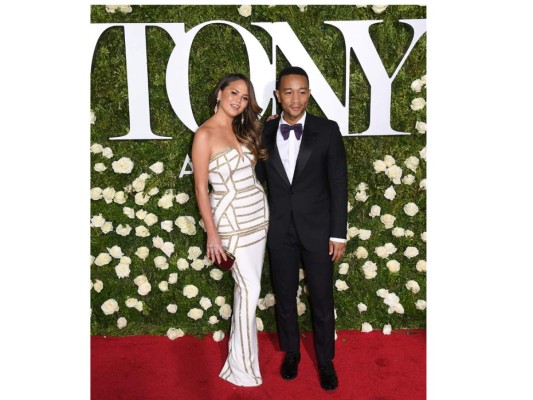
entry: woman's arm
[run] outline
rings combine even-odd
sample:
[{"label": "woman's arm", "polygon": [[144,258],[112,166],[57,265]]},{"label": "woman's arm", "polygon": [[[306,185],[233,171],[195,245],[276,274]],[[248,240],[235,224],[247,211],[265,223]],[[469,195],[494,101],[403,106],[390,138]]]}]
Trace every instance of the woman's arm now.
[{"label": "woman's arm", "polygon": [[198,208],[204,222],[207,234],[207,246],[206,255],[212,260],[216,259],[219,264],[222,259],[226,260],[226,255],[223,249],[221,241],[216,228],[210,204],[208,192],[208,183],[209,161],[211,153],[211,145],[208,131],[200,127],[195,133],[192,148],[192,161],[194,174],[195,192]]}]

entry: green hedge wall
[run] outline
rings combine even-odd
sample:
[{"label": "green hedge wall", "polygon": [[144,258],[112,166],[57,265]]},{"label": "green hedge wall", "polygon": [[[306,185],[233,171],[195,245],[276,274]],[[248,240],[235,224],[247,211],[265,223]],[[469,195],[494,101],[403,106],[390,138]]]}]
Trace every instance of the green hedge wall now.
[{"label": "green hedge wall", "polygon": [[[219,314],[219,296],[224,296],[226,303],[232,304],[233,280],[227,271],[219,281],[209,275],[213,267],[199,261],[187,260],[190,246],[200,247],[204,259],[205,238],[194,198],[192,174],[178,177],[194,136],[180,121],[171,108],[165,86],[166,64],[175,44],[166,32],[156,27],[147,28],[147,43],[151,123],[154,134],[171,136],[173,140],[111,141],[109,137],[124,136],[129,130],[128,98],[123,27],[112,27],[102,34],[95,48],[91,72],[91,187],[94,198],[91,203],[91,334],[99,335],[166,334],[169,328],[180,328],[185,334],[202,335],[219,330],[228,331],[230,322]],[[365,322],[379,330],[389,323],[393,328],[425,328],[426,269],[426,245],[425,136],[416,129],[417,121],[426,122],[426,108],[416,111],[411,108],[411,100],[425,97],[426,39],[423,35],[399,72],[392,86],[391,125],[395,130],[412,133],[408,136],[344,137],[348,158],[350,212],[348,216],[351,235],[344,260],[336,264],[334,281],[349,286],[345,291],[334,288],[338,329],[361,329]],[[250,23],[284,21],[288,22],[339,98],[344,99],[344,40],[337,29],[322,22],[328,20],[384,20],[371,27],[370,34],[390,76],[411,42],[413,31],[408,25],[400,23],[399,19],[425,19],[426,9],[421,6],[389,6],[379,15],[371,6],[253,6],[251,16],[240,16],[239,6],[135,6],[112,10],[100,5],[91,7],[91,23],[184,22],[188,30],[203,22],[218,19],[237,23],[256,35],[269,55],[271,46],[269,34]],[[209,117],[208,96],[221,76],[234,71],[249,74],[247,54],[240,35],[229,26],[211,25],[199,31],[192,46],[189,73],[191,102],[196,120],[200,123]],[[350,132],[363,132],[369,124],[369,85],[356,58],[352,53],[350,72]],[[263,306],[256,311],[266,331],[276,331],[267,259],[263,272],[261,297]],[[390,175],[398,166],[413,181],[394,183],[385,172],[375,172],[375,160],[387,160]],[[393,314],[377,293],[381,288],[397,295],[401,304]],[[182,205],[174,199],[169,209],[157,205],[165,193],[186,194],[191,198]],[[175,221],[181,216],[190,216],[195,220],[196,234],[183,234]],[[381,207],[380,215],[390,214],[395,217],[394,227],[403,229],[387,229],[380,219],[369,215],[373,205]],[[123,157],[133,160],[133,170],[126,174],[115,173],[111,164]],[[152,244],[155,236],[175,245],[170,257]],[[134,279],[143,274],[151,285],[150,293],[140,295]],[[362,267],[368,262],[375,262],[377,276],[367,280]],[[311,327],[308,307],[300,317],[300,328],[308,331]],[[136,204],[135,195],[140,188],[144,195],[153,194],[145,205]],[[162,291],[158,285],[172,274],[177,274],[177,282],[168,284],[168,290]],[[196,321],[186,316],[191,308],[202,309],[204,315]],[[189,284],[198,288],[198,294],[191,298],[184,296],[183,290]],[[407,215],[403,208],[409,203],[415,203],[419,211],[413,216]],[[398,250],[388,255],[377,255],[389,242]],[[169,264],[167,269],[156,268],[154,261],[160,255]],[[134,253],[142,246],[149,248],[149,256],[143,260]],[[393,259],[400,264],[399,272],[391,272],[386,266]],[[147,227],[150,236],[140,237],[135,233],[138,226]],[[308,110],[313,114],[324,115],[312,99]],[[415,156],[420,163],[410,170],[404,161]],[[164,165],[164,171],[158,174],[149,168],[158,161]],[[412,82],[422,78],[423,84],[420,93],[411,88]],[[278,52],[277,71],[287,65],[282,53]],[[124,236],[117,233],[119,225],[132,227],[131,232]],[[173,229],[169,232],[161,228],[161,221],[173,221]],[[419,254],[408,258],[404,253],[408,247],[415,247]],[[384,194],[392,186],[397,194],[393,200],[387,199]],[[369,256],[360,259],[356,254],[359,247],[365,248]],[[142,210],[157,217],[157,222],[149,226],[151,217],[144,218]],[[210,308],[203,309],[200,302],[203,296],[213,304]],[[420,290],[408,290],[408,281],[417,281]],[[139,214],[131,218],[125,214],[124,206]],[[166,310],[169,303],[178,306],[175,314]],[[128,276],[118,277],[117,269],[130,272]],[[111,261],[97,266],[111,252]],[[105,198],[98,199],[98,188],[104,190]],[[307,297],[303,293],[299,300],[307,306]],[[213,315],[219,320],[214,324],[207,322]],[[360,302],[367,306],[366,312],[358,309]],[[371,231],[371,236],[365,240],[365,230]],[[267,108],[264,118],[271,114]]]}]

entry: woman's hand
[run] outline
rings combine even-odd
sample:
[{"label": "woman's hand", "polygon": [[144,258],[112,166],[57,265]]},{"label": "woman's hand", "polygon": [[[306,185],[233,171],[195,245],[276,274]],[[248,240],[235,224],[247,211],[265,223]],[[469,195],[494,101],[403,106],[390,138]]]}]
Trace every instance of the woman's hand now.
[{"label": "woman's hand", "polygon": [[276,114],[269,116],[267,119],[267,121],[269,121],[277,118],[278,116],[278,114]]},{"label": "woman's hand", "polygon": [[222,244],[220,237],[216,234],[211,234],[213,235],[208,235],[207,244],[207,256],[212,262],[216,261],[219,265],[222,260],[226,261],[227,257]]}]

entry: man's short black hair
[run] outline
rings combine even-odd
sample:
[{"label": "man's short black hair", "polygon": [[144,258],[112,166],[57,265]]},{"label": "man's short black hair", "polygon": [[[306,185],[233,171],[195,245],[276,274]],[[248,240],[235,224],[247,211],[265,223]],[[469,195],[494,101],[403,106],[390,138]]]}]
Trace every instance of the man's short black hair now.
[{"label": "man's short black hair", "polygon": [[281,79],[283,76],[290,75],[298,75],[305,76],[307,80],[307,81],[309,85],[309,78],[305,70],[300,67],[294,66],[289,66],[280,71],[276,81],[276,90],[279,90]]}]

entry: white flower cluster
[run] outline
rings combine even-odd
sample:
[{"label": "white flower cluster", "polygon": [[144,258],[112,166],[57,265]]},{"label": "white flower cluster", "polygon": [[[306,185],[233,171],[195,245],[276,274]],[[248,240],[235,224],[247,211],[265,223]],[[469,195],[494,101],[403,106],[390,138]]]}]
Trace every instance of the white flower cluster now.
[{"label": "white flower cluster", "polygon": [[387,258],[391,255],[395,253],[398,249],[391,243],[386,243],[385,245],[376,247],[374,251],[380,258]]},{"label": "white flower cluster", "polygon": [[263,298],[259,298],[258,300],[257,307],[261,310],[265,310],[269,308],[274,306],[276,302],[274,293],[267,293]]},{"label": "white flower cluster", "polygon": [[106,5],[105,8],[107,13],[116,13],[117,11],[124,14],[131,13],[132,11],[132,7],[128,5]]},{"label": "white flower cluster", "polygon": [[388,313],[391,314],[395,312],[400,314],[404,314],[404,307],[400,304],[400,300],[398,296],[394,293],[390,292],[386,289],[381,288],[376,293],[379,297],[383,298],[383,303],[389,306]]},{"label": "white flower cluster", "polygon": [[151,290],[151,285],[145,275],[139,275],[134,279],[134,283],[138,286],[138,291],[137,289],[138,294],[142,295],[143,296],[147,295]]}]

